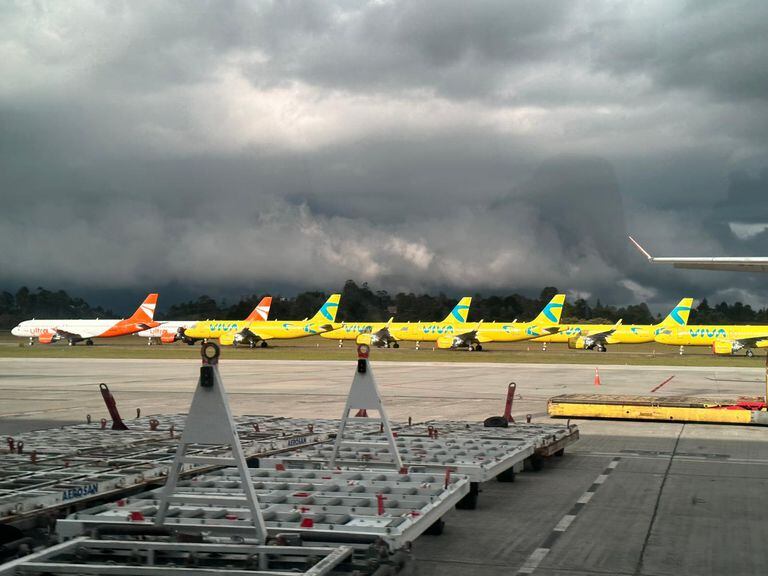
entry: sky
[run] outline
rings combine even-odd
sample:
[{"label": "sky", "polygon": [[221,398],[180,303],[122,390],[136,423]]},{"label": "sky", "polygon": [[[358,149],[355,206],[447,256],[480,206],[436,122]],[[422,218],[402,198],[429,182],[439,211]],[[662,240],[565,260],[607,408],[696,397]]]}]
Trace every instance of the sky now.
[{"label": "sky", "polygon": [[645,301],[658,310],[686,296],[766,305],[766,275],[686,271],[649,265],[625,239],[630,232],[656,256],[768,255],[768,3],[761,1],[393,1],[70,1],[0,2],[0,288],[14,290],[22,285],[64,288],[107,305],[138,301],[149,289],[161,291],[161,304],[204,293],[215,296],[339,289],[348,278],[378,289],[459,293],[537,293],[545,286],[556,286],[569,294],[621,305]]}]

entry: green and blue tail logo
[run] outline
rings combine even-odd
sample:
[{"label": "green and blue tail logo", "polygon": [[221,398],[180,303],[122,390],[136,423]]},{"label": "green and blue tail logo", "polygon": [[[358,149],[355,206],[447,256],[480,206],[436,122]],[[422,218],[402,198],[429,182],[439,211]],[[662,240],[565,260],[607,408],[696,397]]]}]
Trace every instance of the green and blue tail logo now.
[{"label": "green and blue tail logo", "polygon": [[329,298],[322,306],[311,320],[313,322],[319,322],[326,320],[330,322],[334,322],[339,305],[341,294],[332,294]]},{"label": "green and blue tail logo", "polygon": [[549,323],[554,324],[559,324],[565,299],[565,294],[557,294],[552,299],[543,309],[534,321],[534,323],[543,324]]},{"label": "green and blue tail logo", "polygon": [[332,314],[330,311],[331,308],[337,309],[339,304],[330,302],[326,302],[319,311],[324,317],[330,321],[333,321],[335,318],[335,310]]},{"label": "green and blue tail logo", "polygon": [[692,308],[693,298],[683,298],[679,303],[668,315],[661,324],[669,324],[674,323],[680,326],[686,325],[688,321],[690,312]]},{"label": "green and blue tail logo", "polygon": [[444,323],[466,323],[471,302],[471,297],[463,297],[459,302],[452,310],[450,314],[445,318]]}]

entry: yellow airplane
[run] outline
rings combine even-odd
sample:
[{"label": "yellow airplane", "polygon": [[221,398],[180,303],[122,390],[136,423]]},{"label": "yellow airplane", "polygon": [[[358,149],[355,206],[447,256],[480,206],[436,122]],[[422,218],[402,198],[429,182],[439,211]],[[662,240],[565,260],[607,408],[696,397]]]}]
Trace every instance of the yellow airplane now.
[{"label": "yellow airplane", "polygon": [[453,335],[456,331],[456,327],[465,324],[471,303],[471,297],[463,297],[442,322],[394,322],[392,317],[388,322],[365,322],[343,323],[334,330],[320,334],[325,338],[341,340],[355,340],[360,344],[366,344],[379,347],[399,348],[399,341],[436,341],[443,335]]},{"label": "yellow airplane", "polygon": [[491,342],[510,342],[534,339],[545,334],[550,334],[558,332],[560,319],[565,299],[565,294],[556,294],[532,322],[486,323],[478,322],[473,329],[450,336],[444,336],[438,340],[438,348],[465,348],[479,351],[483,349],[483,344]]},{"label": "yellow airplane", "polygon": [[751,358],[754,354],[751,348],[761,348],[768,347],[768,325],[692,325],[685,328],[677,327],[668,327],[659,332],[655,337],[655,341],[664,344],[683,346],[711,346],[714,354],[719,355],[729,355],[745,348],[745,354]]},{"label": "yellow airplane", "polygon": [[283,321],[279,320],[267,321],[224,321],[216,320],[199,322],[184,332],[187,337],[197,339],[211,339],[218,338],[221,345],[234,345],[245,344],[253,348],[258,344],[262,347],[267,347],[267,341],[273,339],[291,339],[300,338],[322,333],[333,329],[341,295],[333,293],[312,318],[301,321]]},{"label": "yellow airplane", "polygon": [[635,344],[653,342],[657,335],[666,330],[686,326],[693,302],[693,298],[683,298],[673,310],[659,323],[655,325],[623,325],[620,321],[614,324],[563,324],[559,333],[539,338],[533,341],[568,343],[569,348],[592,350],[606,352],[608,344]]}]

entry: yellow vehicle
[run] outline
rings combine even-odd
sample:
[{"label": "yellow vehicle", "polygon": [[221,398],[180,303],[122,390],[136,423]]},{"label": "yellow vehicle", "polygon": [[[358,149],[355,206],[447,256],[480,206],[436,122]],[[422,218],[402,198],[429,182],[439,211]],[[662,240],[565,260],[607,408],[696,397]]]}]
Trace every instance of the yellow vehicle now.
[{"label": "yellow vehicle", "polygon": [[483,350],[483,344],[494,342],[512,342],[528,340],[547,334],[557,333],[559,329],[559,323],[565,300],[565,294],[556,294],[537,316],[533,321],[529,322],[486,323],[480,322],[476,324],[475,328],[455,335],[451,339],[445,338],[438,340],[438,348],[466,348],[470,350]]},{"label": "yellow vehicle", "polygon": [[754,355],[752,348],[761,348],[768,347],[768,326],[762,325],[693,325],[685,328],[665,328],[656,335],[655,341],[664,344],[683,346],[711,346],[714,354],[719,355],[730,355],[744,348],[746,355],[750,357]]},{"label": "yellow vehicle", "polygon": [[693,298],[683,298],[673,310],[659,323],[655,325],[623,325],[620,321],[615,324],[561,324],[559,333],[535,339],[534,341],[568,343],[569,348],[592,350],[606,352],[608,344],[635,344],[653,342],[662,331],[683,327],[687,324],[693,302]]},{"label": "yellow vehicle", "polygon": [[336,329],[322,334],[324,338],[343,340],[352,340],[374,346],[398,348],[400,340],[415,341],[435,341],[443,335],[454,335],[457,326],[462,326],[466,321],[471,303],[471,297],[463,297],[442,322],[394,322],[392,317],[388,322],[354,322],[344,323]]},{"label": "yellow vehicle", "polygon": [[290,339],[301,338],[325,332],[333,329],[336,315],[341,298],[341,294],[333,294],[329,298],[312,318],[299,321],[284,321],[280,320],[266,321],[259,320],[253,321],[224,321],[216,320],[199,322],[185,331],[185,336],[196,339],[204,339],[208,340],[218,338],[221,345],[247,345],[252,348],[258,344],[262,347],[267,347],[267,341],[274,339]]}]

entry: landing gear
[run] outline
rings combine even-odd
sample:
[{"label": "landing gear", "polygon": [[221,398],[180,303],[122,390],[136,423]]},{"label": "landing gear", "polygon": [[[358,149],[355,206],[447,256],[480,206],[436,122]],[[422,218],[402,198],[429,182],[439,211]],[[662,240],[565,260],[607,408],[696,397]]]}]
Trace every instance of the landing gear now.
[{"label": "landing gear", "polygon": [[398,342],[393,342],[391,345],[392,348],[399,348],[400,346]]},{"label": "landing gear", "polygon": [[92,339],[87,339],[85,343],[87,347],[88,346],[93,346],[94,343]]},{"label": "landing gear", "polygon": [[69,339],[68,342],[68,346],[74,346],[76,344],[75,340],[71,339]]},{"label": "landing gear", "polygon": [[606,346],[602,344],[598,344],[595,346],[595,350],[596,350],[599,352],[606,352],[607,350]]},{"label": "landing gear", "polygon": [[34,344],[34,338],[30,336],[28,344],[29,346],[33,346]]},{"label": "landing gear", "polygon": [[750,349],[747,349],[746,354],[747,357],[752,358],[754,356],[754,352]]},{"label": "landing gear", "polygon": [[478,343],[478,344],[475,345],[475,350],[478,351],[482,351],[483,349],[482,345]]},{"label": "landing gear", "polygon": [[261,341],[260,346],[262,348],[267,348],[268,346],[268,345],[267,341],[263,341],[265,340]]}]

